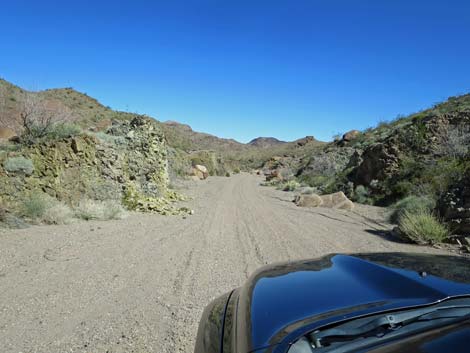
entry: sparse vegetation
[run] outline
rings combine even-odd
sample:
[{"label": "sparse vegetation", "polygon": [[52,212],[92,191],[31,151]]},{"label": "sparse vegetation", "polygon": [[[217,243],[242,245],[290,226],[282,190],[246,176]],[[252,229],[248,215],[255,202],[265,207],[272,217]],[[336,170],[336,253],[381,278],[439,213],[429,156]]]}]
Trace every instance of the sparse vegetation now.
[{"label": "sparse vegetation", "polygon": [[25,175],[31,175],[34,171],[34,166],[31,160],[21,156],[18,157],[13,157],[6,159],[6,160],[3,165],[6,171],[10,173],[21,173]]},{"label": "sparse vegetation", "polygon": [[410,240],[419,244],[433,244],[445,241],[450,233],[448,227],[443,224],[431,213],[425,210],[411,212],[409,211],[405,211],[400,218],[399,225],[399,229],[401,233]]},{"label": "sparse vegetation", "polygon": [[43,222],[49,224],[54,224],[58,225],[63,224],[68,224],[72,222],[74,216],[73,212],[70,207],[64,204],[57,201],[55,201],[48,204],[48,206],[40,219]]},{"label": "sparse vegetation", "polygon": [[394,223],[399,223],[401,218],[405,214],[417,213],[421,213],[425,212],[430,213],[434,209],[436,202],[431,197],[425,196],[417,196],[411,195],[397,202],[391,207],[393,211],[390,216],[390,220]]},{"label": "sparse vegetation", "polygon": [[41,219],[45,214],[48,209],[52,206],[52,201],[51,197],[46,194],[37,192],[33,193],[27,197],[21,202],[20,211],[22,215],[26,218],[30,220],[36,221]]},{"label": "sparse vegetation", "polygon": [[294,191],[300,187],[300,183],[295,180],[289,180],[289,181],[282,183],[277,188],[283,191]]},{"label": "sparse vegetation", "polygon": [[300,194],[309,195],[314,194],[316,191],[316,189],[312,187],[303,187],[299,190],[300,192]]},{"label": "sparse vegetation", "polygon": [[368,188],[362,185],[358,185],[355,189],[354,191],[353,200],[354,201],[361,204],[373,204],[373,200],[370,197],[370,192]]},{"label": "sparse vegetation", "polygon": [[47,139],[60,139],[72,137],[80,135],[82,131],[81,127],[75,124],[66,122],[62,122],[64,123],[58,123],[51,127],[46,136]]},{"label": "sparse vegetation", "polygon": [[77,207],[75,209],[75,216],[80,219],[87,220],[105,220],[122,219],[125,215],[125,211],[121,204],[115,201],[100,201],[87,199],[85,200],[81,200]]}]

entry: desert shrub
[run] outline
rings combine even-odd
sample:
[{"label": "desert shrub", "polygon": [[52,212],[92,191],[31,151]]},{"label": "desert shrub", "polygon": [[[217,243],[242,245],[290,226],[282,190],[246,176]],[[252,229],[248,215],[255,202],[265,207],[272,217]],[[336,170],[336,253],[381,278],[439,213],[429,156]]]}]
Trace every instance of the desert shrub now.
[{"label": "desert shrub", "polygon": [[298,188],[300,187],[300,183],[295,180],[289,180],[288,182],[282,183],[277,188],[283,191],[294,191]]},{"label": "desert shrub", "polygon": [[448,190],[449,186],[460,180],[464,175],[468,167],[468,162],[458,159],[451,158],[449,159],[446,158],[438,160],[436,164],[430,168],[426,169],[423,175],[423,179],[432,186],[434,192],[437,196],[441,196],[445,192]]},{"label": "desert shrub", "polygon": [[34,166],[31,160],[28,159],[24,157],[20,156],[21,157],[12,157],[7,159],[4,163],[4,167],[6,171],[13,173],[21,173],[27,175],[31,175],[34,171]]},{"label": "desert shrub", "polygon": [[126,212],[122,205],[118,202],[112,201],[105,201],[104,204],[103,218],[101,219],[106,220],[115,220],[122,219],[126,216]]},{"label": "desert shrub", "polygon": [[87,199],[85,200],[81,200],[77,207],[75,209],[75,216],[80,219],[87,220],[103,220],[122,219],[125,215],[125,210],[119,202],[113,201],[99,201]]},{"label": "desert shrub", "polygon": [[276,187],[280,185],[280,181],[277,179],[271,179],[273,180],[262,182],[261,181],[260,186],[276,186]]},{"label": "desert shrub", "polygon": [[299,190],[300,192],[300,194],[308,195],[313,194],[316,192],[316,189],[312,187],[303,187]]},{"label": "desert shrub", "polygon": [[448,227],[442,223],[430,212],[425,210],[411,212],[409,211],[405,211],[400,218],[399,227],[400,232],[410,240],[419,244],[432,244],[442,242],[448,237],[450,233]]},{"label": "desert shrub", "polygon": [[235,168],[233,171],[233,173],[238,174],[241,172],[239,168]]},{"label": "desert shrub", "polygon": [[50,130],[47,134],[46,137],[48,139],[60,139],[72,137],[80,135],[82,133],[82,129],[77,125],[72,123],[60,123],[52,126]]},{"label": "desert shrub", "polygon": [[353,198],[354,201],[361,204],[373,204],[373,200],[370,197],[370,193],[368,188],[362,185],[358,185],[355,189],[354,191]]},{"label": "desert shrub", "polygon": [[306,184],[312,187],[316,187],[323,186],[327,184],[331,181],[332,177],[327,176],[323,175],[302,175],[299,179],[301,182]]},{"label": "desert shrub", "polygon": [[22,147],[20,144],[12,143],[7,143],[3,144],[0,144],[0,152],[15,152],[20,151]]},{"label": "desert shrub", "polygon": [[230,177],[231,176],[229,172],[226,172],[225,175],[226,177]]},{"label": "desert shrub", "polygon": [[419,213],[424,212],[430,212],[435,206],[435,200],[428,196],[416,196],[412,195],[407,197],[406,197],[392,205],[393,212],[390,216],[390,220],[394,223],[399,223],[402,216],[406,213],[411,213],[415,212]]},{"label": "desert shrub", "polygon": [[52,201],[51,197],[46,194],[42,193],[33,193],[28,197],[23,200],[20,205],[20,211],[23,216],[28,219],[37,220],[44,216],[46,212],[52,205]]},{"label": "desert shrub", "polygon": [[470,128],[466,126],[456,126],[458,127],[453,127],[448,130],[445,139],[440,147],[440,151],[443,155],[448,156],[452,158],[462,158],[469,152],[470,138]]},{"label": "desert shrub", "polygon": [[282,180],[289,181],[293,179],[294,175],[292,169],[288,168],[282,168],[281,170],[280,168],[279,174]]},{"label": "desert shrub", "polygon": [[71,209],[66,205],[62,203],[58,202],[51,202],[48,206],[41,217],[41,221],[48,224],[70,224],[73,218],[73,213]]}]

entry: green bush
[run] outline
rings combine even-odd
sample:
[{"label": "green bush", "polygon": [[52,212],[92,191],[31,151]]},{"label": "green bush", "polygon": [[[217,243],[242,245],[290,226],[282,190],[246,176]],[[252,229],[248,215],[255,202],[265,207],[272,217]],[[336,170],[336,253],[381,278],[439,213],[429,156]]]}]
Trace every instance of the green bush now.
[{"label": "green bush", "polygon": [[4,162],[4,166],[5,170],[11,173],[21,173],[27,175],[31,175],[34,171],[34,166],[31,160],[28,159],[24,157],[20,156],[21,157],[13,157],[9,158]]},{"label": "green bush", "polygon": [[47,134],[46,138],[51,139],[60,139],[72,137],[80,135],[82,131],[81,127],[75,124],[71,123],[58,123],[60,124],[55,124]]},{"label": "green bush", "polygon": [[370,194],[368,188],[362,185],[358,185],[355,189],[354,191],[353,200],[354,201],[361,204],[373,204],[373,200],[370,198]]},{"label": "green bush", "polygon": [[299,178],[301,182],[306,184],[312,187],[317,187],[324,186],[331,182],[334,178],[330,176],[320,175],[304,175]]},{"label": "green bush", "polygon": [[230,177],[231,176],[229,172],[226,172],[225,175],[226,177]]},{"label": "green bush", "polygon": [[20,211],[22,215],[26,218],[33,220],[37,220],[43,217],[48,209],[52,206],[52,200],[47,194],[39,193],[33,193],[27,198],[22,201],[20,207]]},{"label": "green bush", "polygon": [[300,187],[300,183],[295,180],[291,180],[281,184],[280,185],[278,188],[284,191],[294,191]]},{"label": "green bush", "polygon": [[69,207],[55,199],[44,193],[37,192],[32,194],[21,202],[20,207],[20,212],[22,216],[31,221],[49,224],[69,224],[73,217],[73,213]]},{"label": "green bush", "polygon": [[434,209],[435,205],[435,200],[430,197],[426,196],[416,196],[412,195],[405,198],[395,203],[392,207],[393,211],[390,216],[390,221],[394,223],[399,223],[402,216],[406,213],[411,213],[415,212],[417,213],[426,212],[430,212]]},{"label": "green bush", "polygon": [[432,244],[442,242],[448,237],[450,233],[448,227],[440,222],[431,212],[423,210],[413,212],[405,211],[400,218],[399,225],[399,229],[402,234],[412,241],[419,244]]}]

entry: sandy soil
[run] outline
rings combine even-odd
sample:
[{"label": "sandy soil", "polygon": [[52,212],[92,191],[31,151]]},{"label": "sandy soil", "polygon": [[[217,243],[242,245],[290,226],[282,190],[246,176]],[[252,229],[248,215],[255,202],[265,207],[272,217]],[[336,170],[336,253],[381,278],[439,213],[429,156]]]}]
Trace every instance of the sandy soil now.
[{"label": "sandy soil", "polygon": [[66,226],[45,226],[0,232],[0,351],[6,353],[53,352],[191,352],[201,311],[210,300],[242,284],[249,274],[263,264],[287,260],[309,258],[333,252],[360,252],[393,251],[438,252],[434,249],[398,243],[386,238],[383,233],[388,227],[377,208],[362,207],[353,212],[342,212],[323,208],[313,209],[298,208],[291,202],[292,194],[259,186],[260,178],[245,173],[229,178],[213,178],[194,184],[183,191],[195,198],[187,204],[196,211],[191,217],[134,214],[122,221],[102,222],[82,222]]}]

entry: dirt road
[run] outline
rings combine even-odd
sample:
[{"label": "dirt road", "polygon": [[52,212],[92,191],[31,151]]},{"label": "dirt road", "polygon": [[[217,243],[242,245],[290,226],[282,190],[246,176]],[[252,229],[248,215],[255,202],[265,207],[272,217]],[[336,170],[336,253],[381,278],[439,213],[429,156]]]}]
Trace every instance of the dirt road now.
[{"label": "dirt road", "polygon": [[359,212],[342,212],[325,209],[300,209],[290,202],[292,195],[258,185],[261,179],[246,173],[229,178],[210,178],[184,191],[195,198],[189,204],[196,212],[185,219],[179,216],[132,215],[123,221],[103,222],[82,222],[67,226],[47,226],[0,232],[0,351],[6,353],[53,352],[191,352],[199,318],[203,308],[211,299],[241,284],[253,270],[264,264],[280,261],[313,257],[333,252],[398,251],[434,252],[431,248],[416,247],[387,240],[379,234],[388,225],[382,224],[374,208],[363,209]]}]

